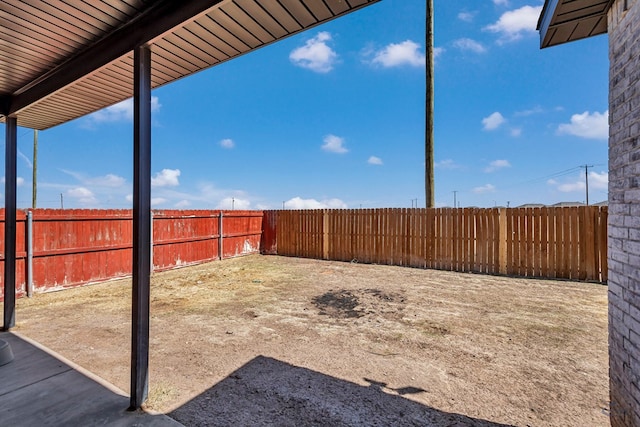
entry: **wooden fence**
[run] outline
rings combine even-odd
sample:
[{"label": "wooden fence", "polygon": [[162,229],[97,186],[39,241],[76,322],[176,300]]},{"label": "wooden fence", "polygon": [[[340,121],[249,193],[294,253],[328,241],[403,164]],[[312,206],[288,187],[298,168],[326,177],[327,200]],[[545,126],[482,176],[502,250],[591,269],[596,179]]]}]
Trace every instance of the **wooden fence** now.
[{"label": "wooden fence", "polygon": [[[30,289],[36,292],[70,287],[130,275],[132,266],[132,210],[66,210],[36,209],[17,212],[17,250],[16,283],[17,295],[22,296]],[[259,253],[262,231],[263,212],[259,211],[203,211],[199,210],[183,211],[153,210],[152,261],[156,271],[252,253]],[[0,210],[0,254],[4,254],[4,210]],[[3,297],[4,262],[3,257],[0,261],[0,301]]]},{"label": "wooden fence", "polygon": [[590,207],[479,209],[389,209],[266,211],[264,221],[263,252],[289,256],[428,268],[464,272],[474,272],[529,277],[554,278],[607,282],[607,207]]}]

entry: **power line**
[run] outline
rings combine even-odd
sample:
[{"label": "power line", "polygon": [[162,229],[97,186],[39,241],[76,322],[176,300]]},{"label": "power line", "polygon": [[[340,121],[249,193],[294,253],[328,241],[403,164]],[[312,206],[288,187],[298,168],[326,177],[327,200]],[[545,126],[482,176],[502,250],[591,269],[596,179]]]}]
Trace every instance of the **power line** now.
[{"label": "power line", "polygon": [[519,183],[516,183],[512,186],[518,186],[532,183],[550,179],[557,178],[563,176],[568,175],[582,168],[581,166],[576,166],[565,170],[553,173],[548,175],[530,179],[530,180],[523,181]]},{"label": "power line", "polygon": [[[586,166],[581,165],[580,166],[576,166],[568,169],[557,172],[551,173],[551,174],[527,180],[517,183],[503,187],[503,189],[508,188],[518,187],[524,185],[530,184],[541,181],[557,178],[564,176],[569,175],[582,169]],[[594,165],[589,165],[589,167],[603,166],[605,164],[592,164]]]}]

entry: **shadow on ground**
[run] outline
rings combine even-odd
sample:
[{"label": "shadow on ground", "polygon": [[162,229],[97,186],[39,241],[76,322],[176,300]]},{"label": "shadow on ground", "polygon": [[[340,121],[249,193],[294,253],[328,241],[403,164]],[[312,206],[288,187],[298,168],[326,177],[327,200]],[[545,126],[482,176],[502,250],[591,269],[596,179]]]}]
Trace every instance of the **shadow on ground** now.
[{"label": "shadow on ground", "polygon": [[463,426],[496,427],[505,425],[467,417],[459,414],[446,413],[405,398],[402,395],[419,393],[424,391],[410,385],[392,390],[384,383],[366,379],[370,386],[363,386],[263,356],[258,356],[206,391],[167,415],[187,426],[309,426],[339,427],[344,426]]}]

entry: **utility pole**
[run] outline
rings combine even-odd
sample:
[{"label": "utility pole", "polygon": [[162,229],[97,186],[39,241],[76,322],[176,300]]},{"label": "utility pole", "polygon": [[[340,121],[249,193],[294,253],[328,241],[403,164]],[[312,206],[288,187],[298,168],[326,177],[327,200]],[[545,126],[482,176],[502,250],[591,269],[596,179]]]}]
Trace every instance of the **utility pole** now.
[{"label": "utility pole", "polygon": [[33,160],[32,164],[33,168],[32,175],[32,208],[35,209],[37,204],[37,161],[38,139],[38,130],[34,130],[33,139]]},{"label": "utility pole", "polygon": [[63,193],[60,193],[60,199],[61,205],[61,209],[64,209],[63,197]]},{"label": "utility pole", "polygon": [[433,130],[434,102],[434,75],[433,34],[434,30],[433,9],[433,0],[426,0],[426,44],[426,98],[425,143],[425,201],[427,209],[435,207],[434,194],[434,134]]},{"label": "utility pole", "polygon": [[456,208],[457,206],[457,192],[459,191],[455,190],[457,191],[453,191],[454,198],[454,202],[453,207]]},{"label": "utility pole", "polygon": [[589,204],[589,196],[588,177],[588,168],[591,168],[595,166],[593,165],[585,165],[587,164],[580,166],[583,167],[585,170],[585,187],[586,197],[585,199],[586,203],[585,203],[587,207]]}]

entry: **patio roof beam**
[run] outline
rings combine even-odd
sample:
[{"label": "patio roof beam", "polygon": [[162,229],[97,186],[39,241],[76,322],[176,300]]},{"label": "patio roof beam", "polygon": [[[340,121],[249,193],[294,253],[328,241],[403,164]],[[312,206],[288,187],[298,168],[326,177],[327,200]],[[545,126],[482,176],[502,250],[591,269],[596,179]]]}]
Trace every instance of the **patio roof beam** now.
[{"label": "patio roof beam", "polygon": [[15,114],[83,77],[93,72],[132,51],[138,46],[148,43],[179,25],[192,21],[218,4],[223,0],[184,0],[180,1],[166,0],[161,0],[153,3],[137,17],[117,29],[80,52],[28,84],[12,93],[9,101],[0,99],[0,104],[10,104],[5,110],[8,114]]},{"label": "patio roof beam", "polygon": [[148,391],[149,327],[150,306],[151,236],[151,77],[151,52],[149,46],[136,47],[134,51],[134,154],[133,223],[133,245],[132,280],[133,284],[132,307],[132,331],[130,409],[138,409],[146,399]]},{"label": "patio roof beam", "polygon": [[3,330],[6,331],[15,326],[16,270],[16,195],[17,173],[17,119],[14,117],[7,117],[5,127],[6,132],[5,151],[5,207],[4,230],[5,236],[4,259],[4,309]]}]

